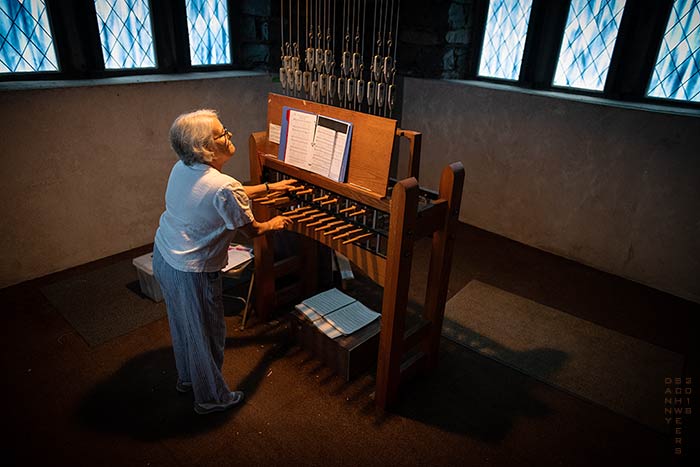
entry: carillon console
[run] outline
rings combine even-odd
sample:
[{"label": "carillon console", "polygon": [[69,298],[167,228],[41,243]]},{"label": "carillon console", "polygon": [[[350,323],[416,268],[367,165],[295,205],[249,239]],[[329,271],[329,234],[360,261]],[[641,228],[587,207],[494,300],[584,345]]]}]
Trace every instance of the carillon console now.
[{"label": "carillon console", "polygon": [[[421,133],[398,129],[395,120],[270,93],[268,101],[268,128],[281,125],[283,106],[350,122],[353,126],[346,181],[341,183],[285,163],[277,157],[279,145],[270,141],[268,131],[251,134],[250,140],[251,182],[258,183],[294,179],[298,182],[288,192],[277,196],[257,199],[253,207],[257,219],[264,220],[283,213],[295,222],[289,229],[299,234],[299,253],[281,260],[276,258],[270,235],[254,239],[256,277],[254,287],[254,307],[263,320],[277,308],[317,293],[316,271],[320,248],[329,247],[343,254],[383,289],[379,343],[375,396],[376,407],[383,410],[395,402],[401,380],[418,371],[436,366],[453,248],[453,229],[458,217],[465,171],[459,162],[448,165],[442,172],[439,190],[435,192],[419,187],[418,180]],[[432,243],[426,295],[421,320],[408,330],[406,322],[407,305],[414,241],[424,236],[432,236]],[[409,176],[390,185],[389,174],[395,144],[401,136],[410,140]],[[281,288],[279,279],[296,271],[299,281]]]}]

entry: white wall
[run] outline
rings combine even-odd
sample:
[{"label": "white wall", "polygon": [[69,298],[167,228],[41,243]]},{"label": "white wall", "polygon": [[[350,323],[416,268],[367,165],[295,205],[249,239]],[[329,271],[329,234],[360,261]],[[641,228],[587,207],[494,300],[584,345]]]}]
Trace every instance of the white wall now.
[{"label": "white wall", "polygon": [[75,87],[24,89],[22,84],[6,83],[0,87],[0,127],[2,131],[2,171],[0,176],[2,260],[0,264],[0,288],[151,243],[164,204],[163,197],[169,171],[177,158],[169,147],[167,135],[172,121],[181,113],[199,108],[213,108],[220,111],[220,119],[233,133],[238,152],[225,168],[226,172],[242,180],[249,179],[248,152],[248,135],[265,128],[267,92],[278,89],[267,75],[249,73],[222,73],[218,79],[200,79],[193,75],[166,81],[151,81],[147,78],[116,79]]},{"label": "white wall", "polygon": [[467,172],[459,220],[506,237],[651,286],[700,303],[700,111],[688,112],[682,115],[613,106],[589,98],[564,99],[541,93],[528,93],[501,86],[431,80],[405,79],[402,127],[424,132],[420,183],[437,187],[441,169],[449,162],[461,160]]}]

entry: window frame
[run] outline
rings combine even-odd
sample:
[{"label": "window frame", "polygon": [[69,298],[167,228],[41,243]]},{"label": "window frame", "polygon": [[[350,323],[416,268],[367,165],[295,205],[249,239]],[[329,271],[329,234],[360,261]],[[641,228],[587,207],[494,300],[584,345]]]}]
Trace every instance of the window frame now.
[{"label": "window frame", "polygon": [[475,3],[482,3],[478,12],[479,15],[477,28],[479,28],[481,32],[479,36],[479,45],[474,60],[474,74],[481,79],[503,84],[514,84],[519,82],[523,74],[523,70],[525,63],[525,52],[532,28],[532,24],[533,14],[532,10],[535,6],[536,0],[533,0],[530,13],[530,17],[528,20],[528,27],[526,32],[525,41],[523,45],[523,52],[518,79],[510,79],[479,75],[479,68],[486,38],[486,29],[488,18],[488,12],[490,4],[490,0],[482,1],[476,0]]},{"label": "window frame", "polygon": [[0,82],[21,81],[97,79],[127,76],[208,72],[230,70],[241,70],[241,41],[239,32],[241,24],[241,3],[233,0],[225,0],[228,8],[229,42],[231,54],[231,64],[195,66],[191,65],[185,0],[149,0],[155,56],[157,66],[153,68],[139,68],[109,69],[105,68],[94,0],[45,0],[59,71],[25,72],[0,74]]},{"label": "window frame", "polygon": [[529,89],[548,91],[565,94],[581,95],[628,102],[700,109],[700,103],[647,96],[646,92],[651,79],[657,56],[674,1],[670,0],[627,0],[614,47],[604,89],[600,91],[566,87],[552,85],[557,65],[571,0],[553,2],[546,0],[533,0],[521,66],[519,80],[508,80],[479,76],[478,71],[484,41],[489,0],[474,0],[471,11],[473,19],[469,50],[473,58],[467,67],[465,79],[503,84]]},{"label": "window frame", "polygon": [[666,32],[666,27],[673,7],[674,1],[670,1],[667,7],[667,10],[663,16],[663,21],[657,21],[658,25],[658,30],[654,32],[658,35],[658,39],[654,45],[654,47],[649,49],[648,64],[648,78],[644,83],[642,91],[643,94],[648,101],[656,103],[665,103],[669,102],[681,105],[685,104],[686,105],[690,104],[693,107],[700,108],[700,102],[695,103],[688,101],[652,96],[647,96],[647,91],[651,82],[658,55],[661,48],[663,39]]}]

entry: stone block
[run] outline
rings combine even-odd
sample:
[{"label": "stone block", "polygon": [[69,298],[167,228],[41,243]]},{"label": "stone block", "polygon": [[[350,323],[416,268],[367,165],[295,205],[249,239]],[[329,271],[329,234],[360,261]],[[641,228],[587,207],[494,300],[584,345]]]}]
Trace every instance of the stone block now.
[{"label": "stone block", "polygon": [[256,21],[254,17],[247,15],[241,17],[241,24],[240,35],[239,37],[243,40],[252,40],[256,38]]},{"label": "stone block", "polygon": [[468,41],[468,35],[466,29],[460,29],[456,30],[448,31],[446,35],[446,39],[447,43],[452,44],[466,44]]},{"label": "stone block", "polygon": [[442,64],[443,71],[449,71],[455,69],[456,61],[455,54],[452,49],[448,49],[443,55]]},{"label": "stone block", "polygon": [[271,3],[266,1],[252,0],[242,0],[240,7],[241,13],[246,14],[257,16],[270,16],[271,12],[270,5],[271,7]]},{"label": "stone block", "polygon": [[244,44],[242,48],[242,60],[244,63],[265,62],[269,59],[270,50],[268,45],[251,43],[252,44]]},{"label": "stone block", "polygon": [[269,26],[269,21],[266,19],[258,19],[257,24],[257,29],[256,27],[257,33],[256,38],[261,41],[270,41]]},{"label": "stone block", "polygon": [[460,29],[465,27],[466,23],[466,13],[464,5],[456,3],[452,3],[448,11],[448,25],[449,29]]},{"label": "stone block", "polygon": [[436,32],[432,31],[417,29],[402,29],[399,34],[399,39],[401,43],[411,44],[425,46],[432,46],[441,44],[442,41]]}]

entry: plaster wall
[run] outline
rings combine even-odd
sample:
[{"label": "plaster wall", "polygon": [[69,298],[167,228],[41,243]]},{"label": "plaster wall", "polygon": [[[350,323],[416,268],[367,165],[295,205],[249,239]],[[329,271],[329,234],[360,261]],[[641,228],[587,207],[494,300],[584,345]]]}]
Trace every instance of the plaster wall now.
[{"label": "plaster wall", "polygon": [[[467,170],[460,220],[507,237],[700,303],[700,116],[677,115],[521,92],[496,86],[487,87],[452,81],[405,79],[402,126],[424,132],[420,184],[436,188],[442,166],[460,159]],[[167,133],[171,120],[184,111],[205,107],[219,109],[222,122],[233,131],[239,154],[224,167],[226,172],[242,180],[248,179],[247,136],[265,127],[265,96],[278,88],[266,75],[245,74],[217,78],[111,82],[75,87],[36,89],[0,89],[0,126],[3,136],[0,193],[2,198],[0,234],[3,256],[0,266],[0,288],[150,243],[161,213],[167,176],[176,158],[168,146]]]},{"label": "plaster wall", "polygon": [[636,108],[624,108],[589,99],[566,99],[541,93],[528,93],[501,86],[474,85],[469,83],[406,78],[404,82],[402,127],[423,132],[421,184],[436,187],[443,167],[451,161],[463,161],[467,173],[459,220],[515,240],[700,303],[700,113],[673,114]]},{"label": "plaster wall", "polygon": [[267,92],[277,89],[267,75],[250,73],[231,74],[216,79],[186,78],[162,81],[139,78],[104,80],[98,85],[37,89],[26,89],[6,83],[0,91],[0,126],[2,133],[0,196],[3,201],[0,210],[0,235],[2,250],[0,265],[0,288],[131,249],[151,242],[164,206],[164,193],[169,173],[177,158],[169,146],[168,130],[175,117],[183,112],[200,108],[211,108],[219,110],[221,120],[233,133],[238,152],[225,168],[225,172],[243,181],[249,178],[248,135],[265,128]]}]

